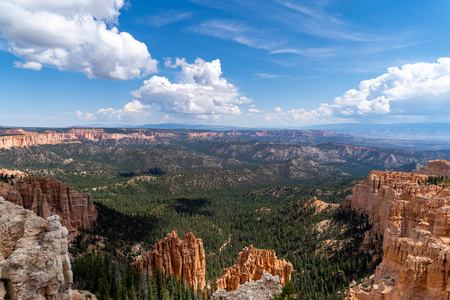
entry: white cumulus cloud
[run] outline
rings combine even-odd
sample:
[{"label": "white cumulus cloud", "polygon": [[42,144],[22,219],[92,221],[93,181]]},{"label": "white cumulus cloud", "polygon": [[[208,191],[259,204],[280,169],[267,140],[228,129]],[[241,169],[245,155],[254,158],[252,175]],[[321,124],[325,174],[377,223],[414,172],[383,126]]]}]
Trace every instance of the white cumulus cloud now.
[{"label": "white cumulus cloud", "polygon": [[353,110],[353,113],[364,114],[372,113],[377,114],[387,114],[391,112],[390,105],[392,101],[426,99],[433,101],[450,95],[450,58],[439,58],[436,63],[425,63],[405,64],[401,68],[395,67],[388,68],[387,72],[376,78],[363,81],[359,84],[359,90],[351,89],[345,92],[343,96],[335,98],[334,103],[337,108],[343,108],[342,113],[349,115]]},{"label": "white cumulus cloud", "polygon": [[14,65],[15,67],[20,68],[35,70],[37,71],[42,69],[42,64],[35,62],[28,62],[24,63],[20,62],[15,62]]},{"label": "white cumulus cloud", "polygon": [[8,50],[15,55],[26,61],[16,63],[16,67],[26,67],[37,70],[39,66],[45,65],[55,67],[61,70],[70,69],[84,73],[90,78],[94,77],[113,80],[123,80],[141,77],[157,71],[157,61],[152,59],[145,44],[136,40],[128,32],[121,32],[115,27],[120,11],[124,4],[124,0],[20,0],[0,0],[0,38],[8,41]]},{"label": "white cumulus cloud", "polygon": [[237,115],[241,114],[241,110],[237,105],[250,103],[252,99],[240,95],[237,87],[229,83],[222,76],[220,60],[216,59],[209,63],[198,57],[193,64],[187,63],[185,59],[176,58],[174,63],[170,60],[165,61],[165,66],[169,68],[181,68],[181,70],[175,79],[174,83],[170,82],[166,77],[154,76],[144,82],[141,88],[131,93],[137,99],[146,103],[159,105],[162,111],[170,113],[191,114],[203,117],[210,115]]},{"label": "white cumulus cloud", "polygon": [[120,109],[106,108],[99,109],[96,113],[84,113],[80,111],[76,111],[76,116],[79,121],[86,122],[98,121],[105,122],[110,122],[114,121],[119,122],[132,122],[140,120],[144,120],[146,117],[150,115],[150,105],[145,105],[137,100],[133,100]]},{"label": "white cumulus cloud", "polygon": [[302,108],[284,111],[279,107],[275,108],[273,113],[269,113],[265,115],[266,120],[283,122],[296,121],[303,123],[321,123],[340,122],[373,116],[388,115],[393,113],[392,106],[396,103],[395,113],[400,115],[417,114],[417,107],[426,107],[429,114],[433,109],[435,114],[442,114],[442,103],[450,103],[450,57],[440,58],[434,63],[422,63],[406,64],[400,67],[394,67],[388,68],[386,73],[372,79],[361,81],[358,88],[348,90],[341,97],[336,97],[332,103],[321,103],[318,109],[308,110]]}]

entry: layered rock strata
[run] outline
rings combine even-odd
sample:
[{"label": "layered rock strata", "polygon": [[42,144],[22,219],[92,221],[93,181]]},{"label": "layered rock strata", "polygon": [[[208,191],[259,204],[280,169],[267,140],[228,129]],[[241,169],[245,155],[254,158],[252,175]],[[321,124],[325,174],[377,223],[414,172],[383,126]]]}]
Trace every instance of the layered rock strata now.
[{"label": "layered rock strata", "polygon": [[223,289],[216,291],[212,296],[212,300],[256,300],[254,299],[263,300],[271,300],[282,292],[282,287],[280,283],[279,275],[273,276],[269,273],[264,273],[260,280],[249,282],[244,283],[246,284],[241,285],[234,291],[228,292]]},{"label": "layered rock strata", "polygon": [[24,178],[17,177],[9,181],[9,183],[0,183],[0,196],[15,204],[31,210],[41,217],[46,218],[52,215],[56,215],[60,216],[62,224],[68,228],[71,233],[75,233],[80,229],[89,229],[95,224],[98,216],[97,210],[89,194],[78,193],[72,188],[55,179],[25,176]]},{"label": "layered rock strata", "polygon": [[14,147],[27,147],[35,145],[58,144],[65,142],[84,141],[91,141],[96,142],[104,140],[119,140],[123,139],[142,140],[152,141],[158,137],[171,136],[171,133],[152,132],[143,130],[135,132],[125,133],[108,133],[101,129],[73,129],[65,133],[50,131],[46,131],[45,133],[27,132],[23,134],[7,136],[0,136],[0,149],[8,149]]},{"label": "layered rock strata", "polygon": [[293,269],[293,265],[283,259],[281,260],[277,259],[276,255],[274,250],[256,249],[251,245],[245,248],[240,252],[237,263],[228,269],[224,269],[222,277],[216,280],[216,286],[217,290],[223,289],[227,291],[232,291],[237,289],[241,285],[245,283],[261,279],[262,275],[265,273],[269,273],[275,276],[278,275],[281,285],[284,285],[290,278]]},{"label": "layered rock strata", "polygon": [[182,280],[188,286],[192,286],[196,289],[203,290],[205,287],[205,253],[202,240],[196,238],[192,232],[186,234],[182,242],[174,230],[167,235],[165,239],[155,244],[153,251],[148,252],[145,256],[137,259],[134,266],[153,276],[157,270],[161,271],[164,277],[173,274],[177,280]]},{"label": "layered rock strata", "polygon": [[374,224],[373,232],[383,236],[382,248],[383,252],[382,262],[376,269],[373,287],[354,289],[349,292],[348,299],[450,299],[450,188],[446,186],[426,185],[427,175],[397,172],[386,172],[372,171],[368,177],[354,188],[353,195],[347,198],[347,203],[354,209],[368,214],[370,221]]},{"label": "layered rock strata", "polygon": [[71,299],[72,272],[68,254],[67,229],[61,225],[58,216],[52,216],[46,219],[39,217],[33,212],[6,201],[0,197],[0,299],[18,300],[29,299],[43,299],[66,300]]}]

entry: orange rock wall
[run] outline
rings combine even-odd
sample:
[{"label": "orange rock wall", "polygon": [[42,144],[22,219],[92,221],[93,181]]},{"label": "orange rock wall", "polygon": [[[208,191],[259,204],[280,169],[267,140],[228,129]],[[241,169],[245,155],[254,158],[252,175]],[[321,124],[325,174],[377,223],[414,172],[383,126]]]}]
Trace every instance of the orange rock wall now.
[{"label": "orange rock wall", "polygon": [[252,246],[244,248],[242,252],[239,253],[237,264],[227,269],[224,269],[222,277],[216,280],[216,286],[217,290],[224,289],[227,291],[232,291],[237,289],[241,285],[247,282],[255,281],[260,279],[264,273],[268,273],[279,276],[281,285],[284,285],[290,278],[293,269],[293,265],[283,259],[281,260],[277,259],[276,255],[274,250],[257,249]]},{"label": "orange rock wall", "polygon": [[39,216],[43,218],[47,218],[52,215],[59,215],[61,219],[61,223],[72,233],[76,233],[76,231],[83,228],[86,229],[90,228],[96,223],[98,215],[97,211],[89,194],[78,193],[72,188],[55,179],[36,177],[27,177],[13,179],[13,184],[5,183],[0,183],[0,196],[2,196],[8,201],[21,206],[34,212]]},{"label": "orange rock wall", "polygon": [[173,135],[170,133],[163,133],[143,131],[128,133],[107,133],[100,129],[73,129],[66,133],[59,133],[52,131],[48,131],[45,133],[29,133],[22,135],[0,136],[0,149],[8,149],[14,147],[26,147],[35,145],[58,144],[65,142],[88,140],[89,141],[114,140],[119,140],[124,138],[138,140],[147,140],[151,141],[158,137]]},{"label": "orange rock wall", "polygon": [[450,291],[450,187],[421,184],[427,179],[427,175],[397,172],[386,172],[372,171],[366,179],[354,188],[353,195],[348,197],[347,201],[353,209],[367,213],[374,226],[374,231],[383,235],[383,255],[381,264],[376,269],[374,285],[370,288],[352,289],[348,295],[348,299],[450,299]]},{"label": "orange rock wall", "polygon": [[191,286],[202,291],[205,287],[205,252],[203,247],[203,243],[201,239],[196,239],[193,233],[187,233],[183,241],[181,241],[176,232],[175,230],[167,235],[166,239],[154,244],[154,250],[149,252],[143,257],[136,260],[134,266],[148,273],[153,276],[158,269],[166,276],[173,274],[177,280],[183,280],[186,285]]}]

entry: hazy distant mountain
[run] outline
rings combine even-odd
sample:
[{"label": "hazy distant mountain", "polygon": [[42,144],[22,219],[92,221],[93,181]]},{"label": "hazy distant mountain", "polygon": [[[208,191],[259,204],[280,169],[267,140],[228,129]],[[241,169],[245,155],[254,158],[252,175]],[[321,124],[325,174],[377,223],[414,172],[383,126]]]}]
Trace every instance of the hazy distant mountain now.
[{"label": "hazy distant mountain", "polygon": [[335,132],[343,133],[358,137],[371,138],[405,139],[412,140],[425,140],[446,141],[450,141],[450,123],[410,123],[388,124],[356,124],[352,123],[350,124],[335,124],[311,126],[303,127],[310,129],[320,129]]}]

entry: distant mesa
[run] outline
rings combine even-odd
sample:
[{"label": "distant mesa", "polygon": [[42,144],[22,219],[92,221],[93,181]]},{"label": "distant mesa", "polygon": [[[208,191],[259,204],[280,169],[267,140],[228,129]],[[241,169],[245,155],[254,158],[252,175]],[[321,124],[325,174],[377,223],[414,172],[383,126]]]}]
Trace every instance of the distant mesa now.
[{"label": "distant mesa", "polygon": [[95,225],[98,215],[97,210],[90,195],[76,192],[72,187],[67,186],[58,180],[44,177],[31,177],[20,171],[12,171],[1,169],[0,175],[3,182],[0,181],[0,195],[6,200],[20,206],[33,211],[40,217],[47,218],[53,215],[57,215],[61,218],[61,222],[71,233],[70,237],[75,236],[78,230],[91,228]]},{"label": "distant mesa", "polygon": [[0,149],[8,149],[14,147],[27,147],[35,145],[51,145],[70,142],[89,141],[97,142],[104,140],[116,140],[127,139],[153,141],[156,137],[171,136],[171,133],[163,133],[137,129],[122,133],[109,133],[102,129],[72,129],[67,132],[46,131],[45,133],[27,132],[19,129],[15,132],[22,132],[21,134],[15,135],[0,136]]},{"label": "distant mesa", "polygon": [[182,242],[175,231],[171,231],[165,239],[155,243],[153,251],[149,251],[142,257],[138,258],[133,265],[137,268],[147,273],[153,277],[158,270],[165,276],[174,275],[177,280],[182,280],[188,286],[193,286],[195,290],[203,290],[205,287],[205,253],[202,240],[196,238],[192,232],[186,234]]},{"label": "distant mesa", "polygon": [[429,161],[427,166],[411,173],[372,171],[366,179],[354,187],[353,194],[346,199],[346,203],[355,210],[366,213],[373,225],[373,230],[366,235],[362,249],[369,245],[376,246],[377,240],[375,236],[382,236],[382,244],[383,254],[381,264],[377,267],[373,284],[369,287],[360,287],[350,290],[347,299],[351,300],[356,299],[448,299],[450,287],[449,275],[450,271],[450,202],[450,188],[447,183],[429,184],[429,176],[448,176],[449,162],[444,160]]},{"label": "distant mesa", "polygon": [[274,276],[279,276],[279,282],[283,285],[291,278],[291,274],[293,270],[293,265],[283,259],[277,259],[276,255],[274,250],[256,249],[251,245],[245,248],[240,253],[236,264],[229,268],[223,270],[222,277],[216,280],[216,284],[217,290],[223,289],[227,291],[227,292],[236,290],[241,285],[247,282],[255,281],[261,279],[264,273],[269,273]]}]

